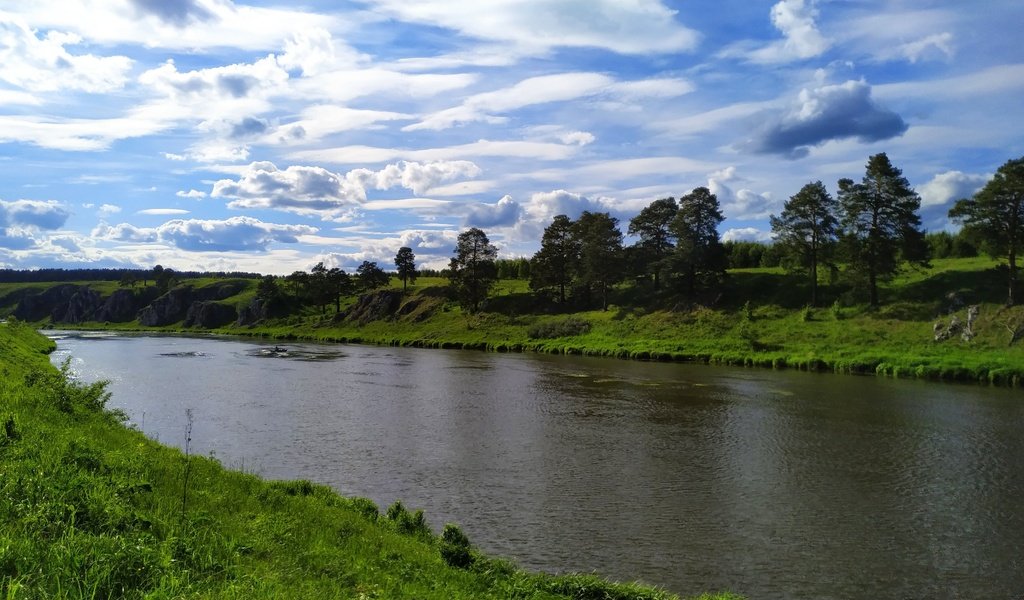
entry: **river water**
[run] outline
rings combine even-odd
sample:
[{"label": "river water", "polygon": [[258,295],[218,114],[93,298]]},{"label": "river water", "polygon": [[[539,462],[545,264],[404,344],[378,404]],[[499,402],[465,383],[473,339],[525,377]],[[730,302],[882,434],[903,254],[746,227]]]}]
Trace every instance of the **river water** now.
[{"label": "river water", "polygon": [[1012,390],[859,377],[568,357],[338,345],[291,344],[276,353],[272,344],[227,339],[52,333],[58,344],[55,363],[72,356],[72,370],[85,380],[110,379],[111,405],[125,409],[135,425],[160,442],[183,446],[187,408],[193,411],[192,450],[270,478],[309,479],[375,501],[382,509],[398,498],[409,508],[422,508],[436,530],[446,522],[458,522],[476,546],[533,570],[595,572],[617,580],[638,579],[684,595],[727,589],[754,598],[1024,598],[1024,393]]}]

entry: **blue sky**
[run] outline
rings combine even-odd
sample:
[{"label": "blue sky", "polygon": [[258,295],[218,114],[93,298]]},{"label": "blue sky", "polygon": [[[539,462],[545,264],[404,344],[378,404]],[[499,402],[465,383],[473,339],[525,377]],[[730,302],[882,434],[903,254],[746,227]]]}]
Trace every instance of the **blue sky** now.
[{"label": "blue sky", "polygon": [[821,180],[834,193],[840,177],[861,178],[868,156],[885,151],[921,196],[926,229],[946,229],[950,203],[977,190],[1004,161],[1024,154],[1024,49],[1019,40],[1024,8],[1020,0],[938,1],[916,0],[699,0],[668,2],[649,0],[366,0],[277,3],[218,0],[95,0],[36,2],[0,1],[0,268],[147,267],[287,273],[321,262],[350,270],[366,259],[390,268],[398,247],[412,246],[420,265],[444,267],[459,232],[472,225],[484,228],[503,256],[530,256],[554,215],[609,210],[622,225],[653,200],[708,185],[722,203],[724,239],[769,239],[768,217],[807,182]]}]

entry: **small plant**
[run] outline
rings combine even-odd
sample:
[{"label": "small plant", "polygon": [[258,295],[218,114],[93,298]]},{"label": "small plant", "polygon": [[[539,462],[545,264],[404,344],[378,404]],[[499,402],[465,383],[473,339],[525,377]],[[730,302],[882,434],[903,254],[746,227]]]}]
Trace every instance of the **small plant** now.
[{"label": "small plant", "polygon": [[17,424],[13,416],[9,416],[4,420],[3,431],[3,435],[0,439],[0,446],[2,446],[20,439],[21,435],[17,428]]},{"label": "small plant", "polygon": [[742,316],[743,320],[748,321],[753,321],[754,317],[753,310],[751,303],[748,299],[744,304],[742,308]]},{"label": "small plant", "polygon": [[431,531],[425,520],[424,514],[422,510],[417,510],[410,513],[400,501],[396,501],[388,509],[386,513],[386,518],[393,523],[396,529],[401,533],[409,535],[415,535],[423,537],[427,537],[431,535]]},{"label": "small plant", "polygon": [[837,321],[842,320],[843,316],[842,307],[838,299],[833,302],[830,310],[832,317]]},{"label": "small plant", "polygon": [[811,306],[807,305],[802,309],[801,314],[801,321],[805,322],[809,322],[813,320],[813,310]]},{"label": "small plant", "polygon": [[473,562],[474,558],[471,552],[471,546],[468,538],[457,525],[449,523],[445,525],[441,538],[440,554],[445,563],[456,568],[468,568]]},{"label": "small plant", "polygon": [[185,412],[187,421],[185,435],[185,463],[182,488],[181,513],[181,518],[183,522],[186,515],[188,487],[191,469],[190,444],[192,440],[193,416],[192,408],[188,408]]}]

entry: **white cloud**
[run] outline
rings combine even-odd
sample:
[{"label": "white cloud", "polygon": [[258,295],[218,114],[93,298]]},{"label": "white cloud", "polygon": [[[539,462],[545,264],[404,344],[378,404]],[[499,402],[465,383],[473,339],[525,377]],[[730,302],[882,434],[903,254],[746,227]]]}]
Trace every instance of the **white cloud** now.
[{"label": "white cloud", "polygon": [[453,2],[449,0],[422,0],[415,2],[400,0],[376,0],[375,4],[383,11],[402,20],[430,24],[455,30],[464,35],[482,40],[511,42],[514,46],[541,52],[553,47],[596,47],[626,54],[668,53],[690,50],[696,46],[700,35],[675,20],[676,12],[656,0],[634,0],[627,2],[612,0],[593,0],[586,2],[567,0],[493,0],[486,2]]},{"label": "white cloud", "polygon": [[494,115],[533,105],[553,102],[566,101],[588,96],[608,88],[614,82],[611,78],[603,74],[582,72],[539,76],[526,79],[506,88],[470,96],[459,106],[440,111],[429,116],[420,122],[403,128],[403,131],[426,130],[439,130],[476,121],[491,123],[501,123],[506,119]]},{"label": "white cloud", "polygon": [[191,212],[183,209],[163,208],[152,208],[150,209],[145,209],[137,211],[136,214],[143,215],[172,216],[176,216],[188,214]]},{"label": "white cloud", "polygon": [[73,151],[94,151],[107,149],[114,141],[151,135],[172,127],[172,122],[133,108],[123,117],[93,119],[6,115],[0,115],[0,142],[20,142],[33,144],[45,148]]},{"label": "white cloud", "polygon": [[831,44],[820,32],[815,21],[818,15],[816,0],[781,0],[771,7],[770,15],[772,24],[783,35],[783,39],[771,43],[763,47],[751,49],[752,42],[741,42],[728,47],[719,55],[725,57],[741,57],[755,64],[773,64],[784,63],[816,57],[828,50]]},{"label": "white cloud", "polygon": [[349,18],[347,23],[331,15],[278,8],[238,5],[230,0],[195,0],[184,19],[169,18],[172,4],[181,4],[180,0],[163,2],[148,0],[139,3],[151,8],[141,11],[124,0],[51,0],[47,2],[20,2],[9,9],[37,28],[75,32],[86,40],[109,46],[127,44],[192,52],[217,48],[234,48],[251,51],[276,49],[295,32],[320,30],[339,31],[360,26],[356,18]]},{"label": "white cloud", "polygon": [[188,190],[190,191],[177,191],[176,196],[184,198],[199,199],[205,198],[208,193],[193,189]]},{"label": "white cloud", "polygon": [[318,104],[303,109],[299,119],[275,127],[265,135],[262,141],[266,143],[287,144],[307,144],[314,143],[329,135],[342,132],[380,128],[382,123],[398,120],[412,120],[414,116],[398,112],[358,109],[334,105]]},{"label": "white cloud", "polygon": [[472,143],[440,148],[412,150],[361,146],[351,146],[294,152],[288,155],[291,159],[343,164],[364,163],[379,163],[399,159],[421,161],[451,160],[486,157],[527,158],[538,160],[564,160],[573,156],[578,148],[562,144],[522,141],[494,141],[483,139]]},{"label": "white cloud", "polygon": [[954,51],[952,43],[953,35],[948,32],[943,32],[929,35],[920,39],[902,44],[896,47],[895,54],[913,63],[933,57],[938,56],[948,59],[953,57]]},{"label": "white cloud", "polygon": [[75,34],[51,30],[41,39],[22,21],[0,12],[0,63],[3,67],[0,71],[0,79],[15,86],[35,92],[49,92],[61,90],[77,90],[94,93],[107,92],[123,87],[132,64],[132,60],[124,56],[101,57],[90,54],[72,54],[64,46],[78,44],[83,39]]},{"label": "white cloud", "polygon": [[465,226],[482,228],[497,227],[509,227],[515,225],[519,220],[523,211],[522,207],[507,194],[494,204],[481,203],[471,207],[464,221]]},{"label": "white cloud", "polygon": [[0,200],[0,228],[15,226],[34,228],[46,230],[53,230],[62,227],[66,221],[70,217],[70,213],[64,205],[56,201],[23,200],[9,201]]},{"label": "white cloud", "polygon": [[99,212],[103,214],[109,215],[114,214],[121,212],[121,207],[116,205],[110,204],[102,204],[99,208]]},{"label": "white cloud", "polygon": [[317,215],[324,219],[345,220],[352,218],[353,210],[367,201],[367,189],[386,190],[398,187],[409,189],[418,194],[423,194],[439,183],[477,176],[481,171],[474,163],[467,161],[438,161],[423,163],[401,161],[387,166],[380,170],[356,169],[342,175],[320,167],[290,166],[281,171],[271,162],[255,162],[250,164],[237,181],[227,179],[219,180],[214,184],[211,196],[233,198],[228,206],[232,208],[268,208],[308,215]]},{"label": "white cloud", "polygon": [[959,199],[969,197],[979,190],[991,179],[991,175],[967,174],[956,170],[937,174],[925,184],[917,187],[917,191],[921,198],[922,208],[947,206]]},{"label": "white cloud", "polygon": [[315,233],[318,229],[303,225],[286,225],[267,223],[251,217],[239,216],[221,220],[172,220],[154,228],[141,228],[125,223],[113,226],[102,224],[92,232],[93,237],[106,240],[148,243],[167,243],[187,251],[263,251],[272,243],[296,243],[299,235]]},{"label": "white cloud", "polygon": [[742,241],[765,242],[770,242],[773,238],[771,231],[766,231],[751,227],[743,228],[732,228],[725,231],[722,235],[722,241],[726,242],[731,241]]}]

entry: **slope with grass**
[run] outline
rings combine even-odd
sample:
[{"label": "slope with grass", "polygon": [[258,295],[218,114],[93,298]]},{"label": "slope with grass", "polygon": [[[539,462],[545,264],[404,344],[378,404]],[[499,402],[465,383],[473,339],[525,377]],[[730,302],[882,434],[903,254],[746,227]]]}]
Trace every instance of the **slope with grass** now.
[{"label": "slope with grass", "polygon": [[[657,292],[645,283],[622,284],[613,292],[611,309],[569,312],[532,294],[523,280],[501,280],[481,311],[467,314],[450,297],[443,278],[422,278],[403,295],[396,280],[391,289],[343,302],[341,314],[309,307],[287,317],[244,326],[233,325],[217,328],[215,332],[274,338],[507,351],[529,351],[790,368],[1015,385],[1024,382],[1024,347],[1009,344],[1012,329],[1024,333],[1024,307],[1004,307],[1004,268],[988,258],[936,260],[929,270],[908,270],[882,289],[883,306],[871,309],[850,287],[823,282],[819,288],[824,307],[807,308],[808,284],[777,269],[732,270],[723,293],[710,307],[683,304],[668,291]],[[973,339],[966,341],[957,336],[942,342],[934,341],[933,327],[937,321],[947,326],[953,315],[965,322],[967,304],[981,307]],[[134,321],[125,323],[83,323],[80,327],[131,330],[146,329]],[[237,295],[221,301],[242,309],[254,295],[253,283]],[[7,297],[14,293],[0,285],[0,313]],[[157,329],[188,332],[181,322]]]},{"label": "slope with grass", "polygon": [[62,598],[538,598],[662,599],[674,596],[642,585],[609,583],[591,575],[550,576],[526,573],[507,562],[481,556],[455,526],[447,526],[440,537],[431,532],[420,511],[409,511],[397,503],[381,514],[369,500],[344,498],[325,487],[305,481],[266,482],[252,475],[225,470],[214,459],[192,456],[159,444],[122,425],[118,415],[105,409],[104,385],[78,385],[46,360],[53,344],[24,324],[0,322],[0,597],[9,599]]}]

